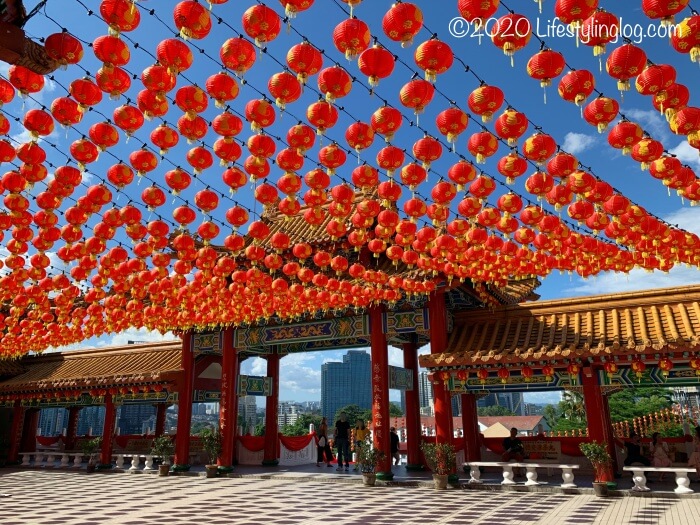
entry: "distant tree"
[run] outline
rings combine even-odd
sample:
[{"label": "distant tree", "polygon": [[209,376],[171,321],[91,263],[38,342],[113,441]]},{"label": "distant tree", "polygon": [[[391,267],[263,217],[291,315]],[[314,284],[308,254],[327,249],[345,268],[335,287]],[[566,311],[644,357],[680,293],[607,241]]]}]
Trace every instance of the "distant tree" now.
[{"label": "distant tree", "polygon": [[201,421],[196,421],[192,423],[190,433],[192,435],[196,435],[200,434],[203,429],[211,426],[209,423]]},{"label": "distant tree", "polygon": [[575,429],[586,425],[586,412],[584,404],[583,396],[580,392],[564,391],[562,399],[559,403],[559,410],[563,418],[567,420],[570,424],[577,425]]},{"label": "distant tree", "polygon": [[390,417],[400,417],[404,416],[404,413],[399,404],[395,403],[396,402],[391,402],[389,406],[389,413]]},{"label": "distant tree", "polygon": [[510,410],[506,407],[497,405],[485,407],[479,407],[477,410],[479,416],[513,416],[516,414]]},{"label": "distant tree", "polygon": [[253,431],[253,435],[256,436],[264,436],[265,434],[265,427],[264,423],[257,423]]},{"label": "distant tree", "polygon": [[668,408],[672,408],[673,402],[672,392],[669,388],[627,388],[608,397],[611,417],[613,422],[617,422],[629,420]]},{"label": "distant tree", "polygon": [[543,416],[548,425],[550,429],[555,429],[559,419],[560,415],[556,405],[549,404],[544,407],[543,412]]},{"label": "distant tree", "polygon": [[[367,420],[367,410],[361,408],[355,404],[351,404],[353,405],[348,405],[341,408],[335,414],[332,422],[329,421],[329,427],[334,428],[335,422],[339,420],[341,412],[345,412],[348,421],[352,427],[358,419]],[[370,412],[370,420],[371,418],[371,410]]]}]

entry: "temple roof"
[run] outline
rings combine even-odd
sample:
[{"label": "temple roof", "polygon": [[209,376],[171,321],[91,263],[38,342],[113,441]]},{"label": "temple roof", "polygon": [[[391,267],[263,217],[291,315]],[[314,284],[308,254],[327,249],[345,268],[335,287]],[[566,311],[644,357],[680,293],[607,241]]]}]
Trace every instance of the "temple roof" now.
[{"label": "temple roof", "polygon": [[26,357],[19,361],[24,372],[0,383],[0,391],[26,391],[47,389],[121,385],[137,382],[144,383],[172,381],[181,369],[181,360],[182,342],[153,343],[61,353],[51,353]]},{"label": "temple roof", "polygon": [[541,360],[559,360],[610,355],[640,354],[645,352],[695,349],[700,343],[700,285],[691,287],[671,288],[529,303],[455,314],[453,328],[444,353],[420,356],[420,365],[428,368],[451,367],[468,367],[486,364],[527,362]]}]

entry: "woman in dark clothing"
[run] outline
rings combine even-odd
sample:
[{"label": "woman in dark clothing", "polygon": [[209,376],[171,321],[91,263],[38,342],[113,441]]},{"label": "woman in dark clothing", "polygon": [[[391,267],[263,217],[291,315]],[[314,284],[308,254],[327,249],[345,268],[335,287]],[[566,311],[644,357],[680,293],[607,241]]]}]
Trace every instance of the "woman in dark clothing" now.
[{"label": "woman in dark clothing", "polygon": [[635,463],[640,463],[646,466],[650,466],[650,460],[641,454],[641,445],[640,438],[633,430],[630,434],[630,439],[625,443],[625,447],[627,450],[626,457],[624,461],[624,466],[630,466]]}]

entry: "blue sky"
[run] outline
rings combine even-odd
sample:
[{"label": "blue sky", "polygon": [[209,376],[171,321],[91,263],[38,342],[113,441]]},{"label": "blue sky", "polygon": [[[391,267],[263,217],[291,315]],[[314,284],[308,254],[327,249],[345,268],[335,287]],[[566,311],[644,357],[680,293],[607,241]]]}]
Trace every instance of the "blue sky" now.
[{"label": "blue sky", "polygon": [[[436,33],[474,73],[467,72],[457,63],[435,83],[444,96],[437,94],[418,122],[433,133],[435,115],[448,107],[451,99],[466,111],[466,96],[479,85],[475,75],[502,88],[510,105],[521,111],[596,174],[637,203],[669,223],[700,234],[698,209],[689,205],[640,168],[637,163],[608,146],[606,138],[583,120],[578,107],[557,97],[556,83],[548,89],[546,105],[539,82],[525,75],[527,60],[540,48],[536,38],[514,56],[514,63],[489,41],[471,37],[455,38],[449,34],[450,21],[458,15],[455,0],[441,2],[442,9],[434,9],[436,2],[416,1],[423,10],[425,25],[412,47],[404,49],[388,40],[381,30],[381,18],[392,3],[387,0],[363,1],[354,11],[378,38],[408,66],[398,63],[392,76],[380,82],[372,97],[362,85],[355,84],[350,95],[337,103],[344,108],[337,123],[308,155],[314,160],[319,147],[335,140],[345,146],[344,129],[355,120],[367,121],[384,99],[399,109],[398,92],[417,69],[412,58],[417,44]],[[507,6],[527,16],[548,46],[562,53],[574,69],[588,69],[595,74],[597,89],[621,102],[621,111],[641,125],[669,151],[697,171],[700,167],[698,152],[688,146],[683,137],[672,135],[664,118],[653,109],[650,99],[630,90],[622,100],[613,79],[599,69],[599,61],[588,46],[577,45],[573,39],[545,34],[553,19],[553,0],[543,1],[544,13],[538,14],[536,2],[510,2]],[[240,115],[246,102],[267,92],[267,79],[280,70],[288,48],[301,41],[301,33],[326,52],[325,67],[337,61],[366,84],[357,67],[332,46],[332,29],[345,18],[344,4],[329,0],[317,0],[311,10],[300,14],[258,58],[232,107]],[[633,270],[629,275],[613,274],[586,279],[556,272],[544,279],[538,292],[545,299],[700,283],[700,275],[695,268],[675,268],[668,273]],[[213,15],[222,17],[224,23],[216,24],[207,39],[190,42],[195,53],[195,65],[178,80],[178,87],[196,82],[202,87],[206,78],[220,69],[215,62],[221,42],[235,34],[228,25],[239,31],[242,12],[254,2],[231,2],[213,7]],[[104,24],[73,0],[48,2],[46,15],[38,14],[27,26],[28,34],[38,37],[59,31],[62,24],[87,42],[107,32]],[[152,63],[155,47],[162,39],[173,36],[157,18],[172,27],[171,2],[150,1],[139,4],[156,12],[152,16],[142,9],[141,28],[124,36],[132,51],[127,71],[138,74]],[[320,399],[320,367],[325,360],[341,360],[342,352],[286,356],[282,362],[282,399]],[[676,53],[665,38],[644,37],[640,43],[651,61],[675,66],[679,82],[691,88],[691,105],[697,105],[698,68],[687,56]],[[25,102],[18,98],[2,108],[7,114],[20,116],[31,107],[49,106],[53,97],[66,96],[65,87],[84,72],[75,65],[58,71],[42,92]],[[220,179],[220,168],[216,165],[203,173],[177,200],[170,196],[162,214],[169,220],[173,202],[192,201],[195,193],[208,185],[227,197],[212,215],[222,225],[219,244],[228,233],[223,213],[234,203]],[[103,154],[84,177],[82,190],[99,181],[110,166],[148,140],[149,131],[160,122],[149,121],[133,138]],[[66,162],[62,152],[102,117],[90,111],[75,129],[65,130],[58,126],[45,145],[51,162],[58,166]],[[288,128],[304,118],[307,106],[318,97],[309,87],[298,102],[291,103],[269,132],[283,138]],[[606,2],[600,2],[632,28],[659,24],[645,18],[638,2]],[[162,185],[163,172],[179,165],[186,167],[185,154],[190,147],[183,138],[150,177]],[[89,340],[80,346],[102,346],[162,337],[133,329],[126,333]],[[430,187],[458,158],[446,150],[441,159],[433,164],[429,178],[417,191],[424,197],[429,197]],[[497,159],[509,152],[502,144],[497,155],[483,166],[484,172],[499,180],[499,186],[489,202],[508,190],[495,168]],[[120,193],[113,191],[117,207],[137,199],[148,182],[134,183]],[[409,151],[414,141],[422,137],[422,132],[404,122],[395,142]],[[236,201],[259,213],[248,185],[233,196]],[[465,146],[468,135],[481,129],[473,120],[457,142],[457,150],[470,158]],[[81,67],[94,74],[100,66],[87,45]],[[126,99],[113,101],[106,97],[96,109],[107,116]],[[378,136],[371,148],[360,156],[371,163],[384,142]],[[351,154],[338,179],[348,180],[357,160]],[[244,373],[264,373],[264,365],[258,360],[244,364]],[[12,140],[24,141],[28,135],[13,121]],[[126,96],[134,101],[143,84],[136,78]],[[511,187],[523,197],[527,197],[522,178]],[[181,112],[176,108],[165,117],[173,127]],[[402,364],[399,350],[391,350],[391,364]],[[209,121],[219,112],[211,102],[205,116]],[[204,141],[209,147],[217,137],[211,130]],[[66,270],[54,255],[49,253],[58,271]],[[283,12],[279,2],[267,2],[275,11]],[[519,144],[535,131],[532,124]],[[244,122],[243,140],[251,133]],[[316,167],[308,160],[303,171]],[[98,219],[93,217],[87,225],[92,227]],[[495,16],[507,13],[502,6]],[[0,67],[0,73],[6,75],[7,68]],[[129,239],[119,239],[129,247]],[[316,87],[315,77],[308,84]],[[41,183],[32,192],[41,191]],[[689,15],[688,9],[678,18]]]}]

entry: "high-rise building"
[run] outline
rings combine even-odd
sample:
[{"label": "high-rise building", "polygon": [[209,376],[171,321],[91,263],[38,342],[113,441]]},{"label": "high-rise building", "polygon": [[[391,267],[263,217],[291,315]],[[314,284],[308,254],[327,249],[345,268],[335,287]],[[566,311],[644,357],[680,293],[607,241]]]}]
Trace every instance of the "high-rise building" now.
[{"label": "high-rise building", "polygon": [[501,406],[507,409],[517,415],[525,415],[525,406],[522,393],[510,392],[492,392],[484,397],[477,400],[477,407]]},{"label": "high-rise building", "polygon": [[280,427],[284,425],[293,425],[298,420],[299,416],[303,413],[301,405],[299,403],[291,402],[280,402],[278,405],[278,424]]},{"label": "high-rise building", "polygon": [[239,398],[238,407],[238,413],[239,425],[243,434],[252,433],[258,421],[257,414],[256,396],[244,396]]},{"label": "high-rise building", "polygon": [[432,416],[434,412],[433,401],[433,392],[432,385],[427,372],[420,372],[418,382],[420,414],[427,416]]},{"label": "high-rise building", "polygon": [[116,425],[119,430],[119,434],[126,435],[142,434],[144,431],[144,423],[151,417],[156,415],[156,407],[151,404],[124,404],[119,407],[117,413],[117,421]]},{"label": "high-rise building", "polygon": [[101,436],[103,431],[105,414],[105,406],[88,406],[81,409],[79,414],[78,421],[77,435],[81,436],[89,433],[90,431],[92,436]]},{"label": "high-rise building", "polygon": [[61,435],[64,429],[67,425],[68,417],[68,411],[64,408],[45,408],[40,411],[39,426],[41,436],[54,436]]},{"label": "high-rise building", "polygon": [[371,409],[371,363],[369,354],[360,350],[352,350],[343,356],[343,362],[329,362],[322,365],[321,404],[321,411],[323,416],[328,418],[329,426],[333,426],[333,419],[337,411],[341,408],[348,405],[356,405],[362,409]]}]

